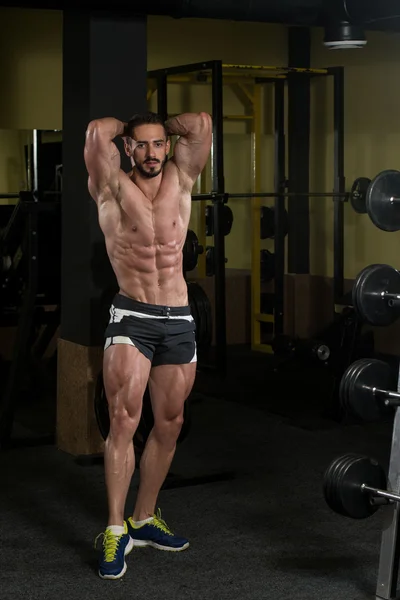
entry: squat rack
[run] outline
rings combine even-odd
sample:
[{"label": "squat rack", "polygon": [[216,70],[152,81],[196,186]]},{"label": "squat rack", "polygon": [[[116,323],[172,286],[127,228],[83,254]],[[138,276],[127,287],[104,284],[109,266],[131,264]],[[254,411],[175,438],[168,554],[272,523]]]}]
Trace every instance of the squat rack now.
[{"label": "squat rack", "polygon": [[[225,283],[225,242],[222,230],[223,206],[232,197],[251,198],[252,224],[251,247],[251,350],[273,353],[272,344],[262,342],[262,323],[271,323],[273,337],[282,334],[284,329],[285,221],[285,198],[290,184],[286,177],[285,112],[285,84],[291,74],[302,74],[308,77],[321,76],[332,76],[334,81],[334,163],[333,167],[334,187],[332,194],[305,194],[311,196],[332,196],[334,203],[334,303],[339,305],[344,293],[344,218],[343,199],[345,195],[344,157],[344,71],[342,67],[322,69],[226,64],[219,60],[215,60],[149,71],[147,100],[157,91],[157,111],[166,120],[169,116],[167,105],[167,83],[211,84],[212,94],[213,139],[211,157],[211,171],[212,189],[211,193],[194,194],[191,199],[200,201],[199,243],[206,248],[205,220],[207,200],[211,200],[214,225],[215,275],[214,279],[215,303],[216,370],[222,374],[226,373],[226,306]],[[224,170],[223,125],[226,120],[250,120],[252,125],[252,194],[230,194],[225,191]],[[261,251],[260,224],[262,205],[261,197],[274,197],[275,234],[274,241],[275,275],[274,280],[273,311],[270,315],[261,311],[261,274],[260,255]],[[274,84],[274,134],[275,146],[274,169],[274,193],[262,194],[261,188],[262,87],[265,83]],[[243,104],[246,112],[242,115],[225,115],[223,107],[223,85],[229,85]],[[205,255],[199,255],[199,276],[205,276]],[[290,195],[296,196],[296,191],[291,190]]]}]

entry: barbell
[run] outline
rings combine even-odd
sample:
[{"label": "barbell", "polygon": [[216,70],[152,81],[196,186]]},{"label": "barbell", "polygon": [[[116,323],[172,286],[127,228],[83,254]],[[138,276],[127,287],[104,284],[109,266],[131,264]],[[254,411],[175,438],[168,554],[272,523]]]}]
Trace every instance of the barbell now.
[{"label": "barbell", "polygon": [[341,404],[345,412],[353,415],[365,421],[375,421],[383,418],[391,413],[395,407],[400,406],[400,395],[397,391],[397,379],[394,371],[385,361],[369,358],[363,358],[357,360],[349,366],[342,376],[339,388],[339,395]]},{"label": "barbell", "polygon": [[329,465],[324,474],[323,481],[323,492],[325,500],[330,509],[336,513],[352,519],[365,519],[376,513],[380,506],[395,502],[400,502],[400,495],[386,489],[387,485],[387,478],[383,467],[375,460],[367,456],[354,454],[347,454],[337,458]]},{"label": "barbell", "polygon": [[374,225],[384,231],[391,232],[400,230],[400,171],[389,169],[381,172],[372,180],[365,177],[358,177],[353,183],[349,192],[287,192],[225,193],[220,194],[216,192],[205,194],[196,194],[192,196],[192,200],[215,200],[221,197],[226,203],[229,199],[295,197],[330,197],[345,202],[349,201],[354,211],[361,214],[367,213]]},{"label": "barbell", "polygon": [[366,202],[367,190],[371,180],[367,178],[359,177],[352,184],[350,192],[338,192],[334,191],[328,192],[289,192],[285,191],[279,192],[251,192],[235,193],[225,192],[221,193],[215,192],[195,194],[191,197],[193,201],[216,200],[221,198],[226,202],[230,199],[272,198],[285,197],[306,197],[315,198],[319,197],[340,199],[344,202],[350,201],[354,209],[361,213],[366,213]]},{"label": "barbell", "polygon": [[355,310],[361,320],[368,324],[376,326],[386,326],[395,322],[400,315],[400,272],[388,265],[384,264],[373,264],[364,268],[357,276],[354,283],[352,291],[352,302]]}]

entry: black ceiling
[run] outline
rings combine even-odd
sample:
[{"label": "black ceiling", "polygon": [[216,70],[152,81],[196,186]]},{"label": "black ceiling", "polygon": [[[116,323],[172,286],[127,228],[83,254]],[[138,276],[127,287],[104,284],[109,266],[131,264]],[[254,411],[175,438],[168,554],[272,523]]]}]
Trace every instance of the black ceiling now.
[{"label": "black ceiling", "polygon": [[[115,14],[122,11],[129,14],[147,15],[166,15],[178,18],[202,18],[279,23],[290,25],[322,26],[329,20],[337,18],[345,19],[357,24],[364,25],[366,29],[400,31],[400,0],[339,0],[151,0],[150,2],[130,0],[114,0],[110,1],[92,0],[80,4],[81,9],[109,11]],[[4,2],[0,1],[0,6],[65,10],[71,6],[71,1],[55,0],[46,1],[36,0],[29,2]]]}]

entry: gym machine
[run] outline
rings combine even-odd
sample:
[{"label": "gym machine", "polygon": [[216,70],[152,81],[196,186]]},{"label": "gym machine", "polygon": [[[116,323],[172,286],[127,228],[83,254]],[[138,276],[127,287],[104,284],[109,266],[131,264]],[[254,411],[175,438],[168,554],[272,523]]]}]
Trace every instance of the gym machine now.
[{"label": "gym machine", "polygon": [[[380,463],[371,457],[353,453],[345,454],[333,460],[326,470],[323,479],[323,495],[328,506],[337,514],[352,519],[364,519],[373,515],[380,509],[384,511],[376,595],[376,599],[393,600],[398,597],[398,578],[400,563],[400,537],[399,533],[400,487],[400,368],[395,372],[385,361],[374,358],[364,358],[355,361],[347,368],[340,383],[340,401],[344,411],[363,421],[370,422],[385,419],[393,420],[391,447],[388,474]],[[353,305],[360,320],[371,325],[386,326],[395,322],[400,315],[400,273],[390,265],[374,264],[363,269],[356,278],[352,292]],[[400,172],[388,170],[381,173],[367,186],[366,201],[366,211],[374,224],[383,231],[400,231]]]},{"label": "gym machine", "polygon": [[[11,445],[16,411],[23,400],[34,401],[53,378],[40,364],[59,325],[60,317],[60,249],[61,213],[59,191],[55,188],[43,192],[39,190],[39,183],[48,173],[48,165],[43,165],[39,173],[38,158],[41,154],[41,132],[34,130],[32,147],[33,165],[32,180],[33,186],[32,191],[22,191],[18,194],[4,194],[0,196],[15,199],[16,203],[6,226],[2,228],[0,236],[0,322],[2,327],[17,328],[11,358],[9,363],[2,357],[2,383],[0,397],[0,449]],[[52,434],[44,439],[22,441],[26,444],[53,440]]]}]

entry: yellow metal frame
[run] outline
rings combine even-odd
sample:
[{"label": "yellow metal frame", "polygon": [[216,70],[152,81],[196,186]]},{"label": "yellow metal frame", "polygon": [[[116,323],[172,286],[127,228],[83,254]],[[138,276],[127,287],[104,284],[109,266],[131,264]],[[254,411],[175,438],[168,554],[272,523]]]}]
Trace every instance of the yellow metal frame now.
[{"label": "yellow metal frame", "polygon": [[[294,72],[300,73],[327,74],[327,69],[277,67],[275,66],[222,64],[224,81],[241,101],[245,109],[245,115],[224,115],[224,121],[251,121],[252,157],[251,169],[253,193],[261,192],[261,169],[262,111],[262,91],[261,78],[267,83],[269,79],[287,79],[288,74]],[[274,315],[261,313],[261,247],[260,226],[262,199],[255,197],[251,199],[251,232],[252,236],[251,249],[251,346],[252,350],[273,354],[272,345],[261,342],[261,324],[266,322],[274,324]],[[206,229],[205,214],[207,201],[199,201],[199,219],[198,236],[199,242],[204,248],[204,254],[199,256],[198,265],[198,273],[200,277],[206,277]],[[190,83],[198,85],[207,85],[212,83],[211,73],[204,71],[198,73],[168,76],[168,83],[175,84]],[[156,83],[149,78],[149,84],[147,96],[149,102],[156,89]],[[198,183],[201,193],[207,193],[206,187],[206,178],[204,171]]]}]

